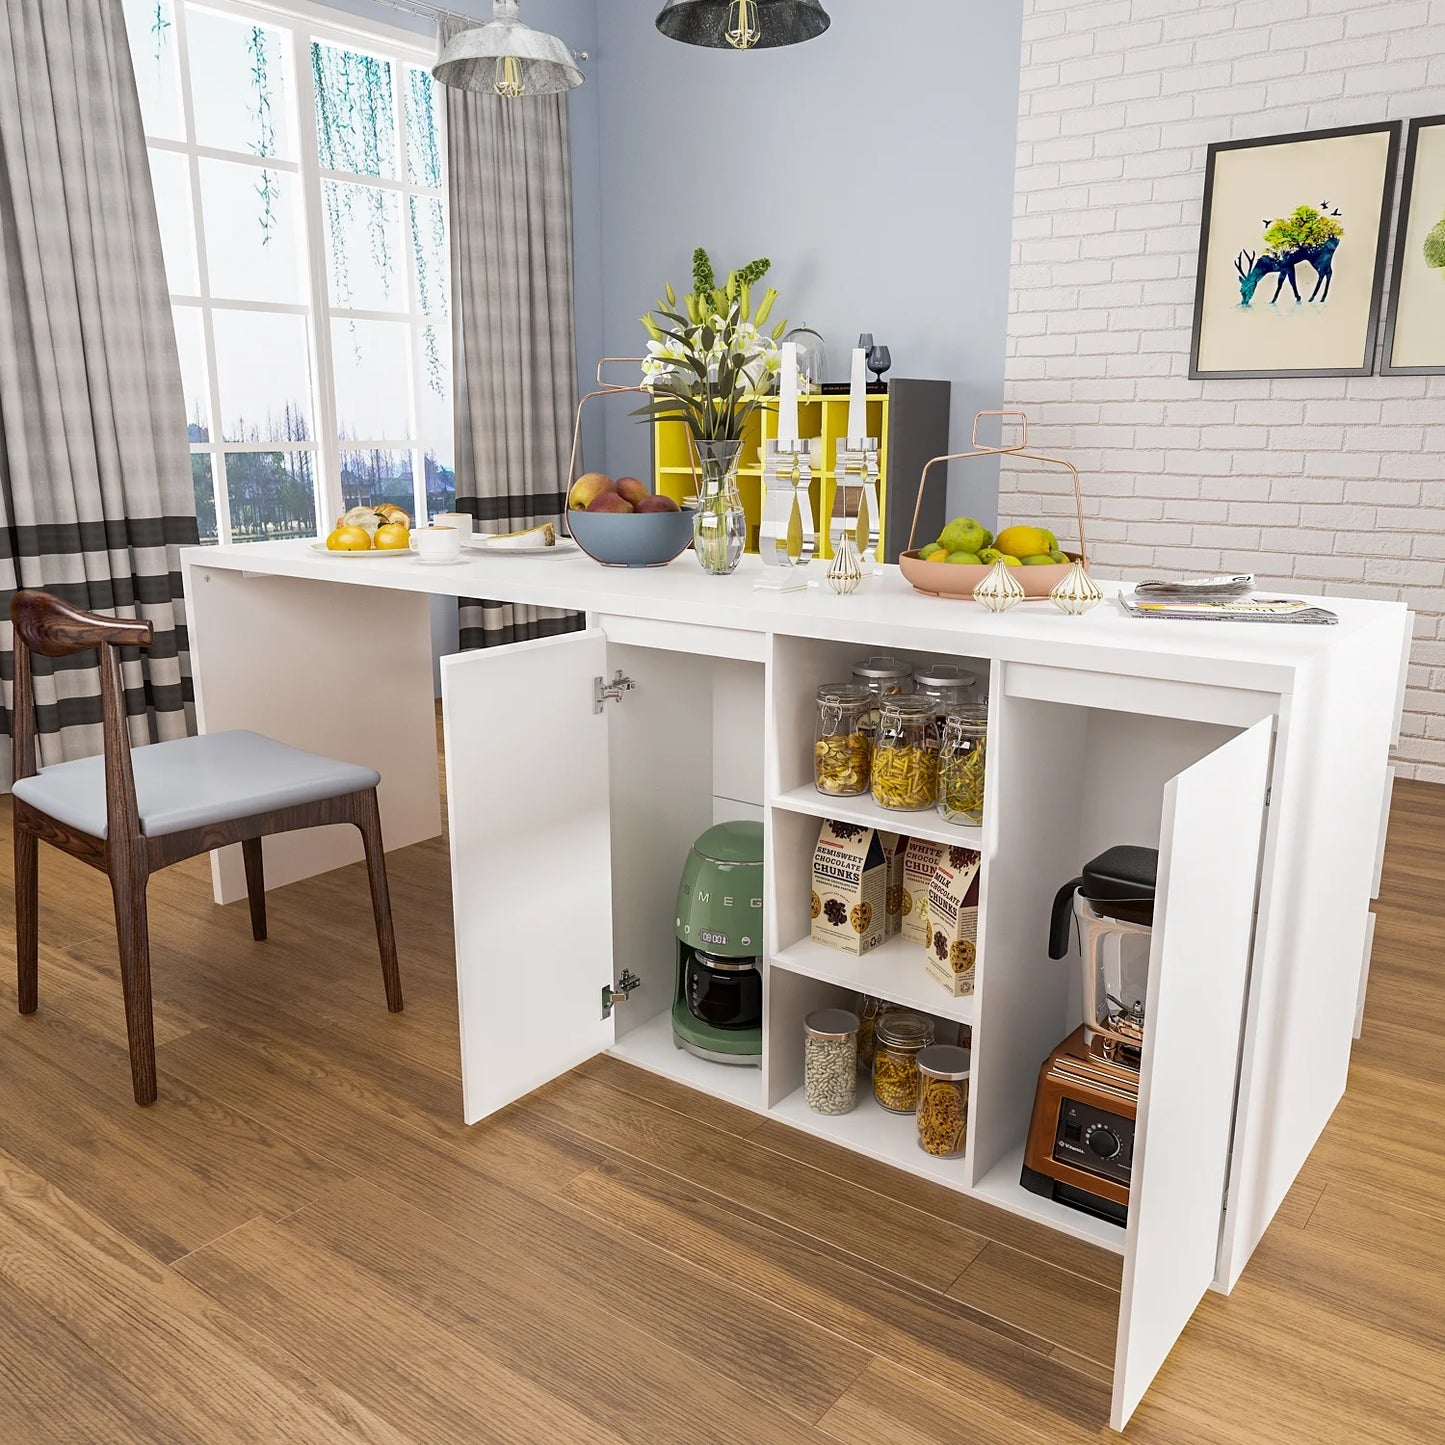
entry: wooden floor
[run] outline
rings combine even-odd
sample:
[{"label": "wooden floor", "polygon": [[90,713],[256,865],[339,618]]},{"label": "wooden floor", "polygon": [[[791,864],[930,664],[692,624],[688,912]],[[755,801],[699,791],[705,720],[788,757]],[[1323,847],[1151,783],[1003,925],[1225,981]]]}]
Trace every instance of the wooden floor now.
[{"label": "wooden floor", "polygon": [[[604,1058],[470,1130],[461,1127],[446,858],[440,841],[391,856],[407,1013],[386,1014],[361,867],[272,894],[271,942],[252,944],[244,906],[213,908],[204,863],[171,870],[150,889],[161,1101],[149,1111],[133,1107],[105,883],[56,853],[42,851],[41,1012],[19,1018],[7,963],[0,1005],[0,1441],[21,1442],[683,1442],[1103,1442],[1119,1260]],[[1232,1297],[1208,1296],[1126,1434],[1145,1442],[1435,1442],[1445,1437],[1445,853],[1445,789],[1403,784],[1397,791],[1367,1018],[1346,1099]],[[10,878],[8,803],[1,808],[0,875]],[[8,889],[0,903],[4,955],[14,946]]]}]

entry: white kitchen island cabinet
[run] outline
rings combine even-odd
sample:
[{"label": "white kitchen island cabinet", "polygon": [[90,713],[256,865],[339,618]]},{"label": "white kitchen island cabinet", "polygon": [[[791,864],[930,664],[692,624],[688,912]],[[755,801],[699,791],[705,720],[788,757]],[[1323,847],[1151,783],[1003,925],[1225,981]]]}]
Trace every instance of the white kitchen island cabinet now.
[{"label": "white kitchen island cabinet", "polygon": [[[330,557],[290,542],[186,550],[184,571],[199,721],[205,731],[243,726],[379,769],[387,845],[397,848],[440,833],[429,635],[431,594],[566,606],[588,614],[585,632],[445,659],[442,680],[465,1118],[471,1123],[601,1050],[1124,1255],[1112,1423],[1122,1429],[1207,1287],[1231,1289],[1342,1094],[1362,995],[1411,618],[1401,605],[1330,598],[1337,627],[1136,621],[1108,601],[1081,619],[1032,603],[1004,615],[917,594],[889,567],[853,596],[755,591],[756,558],[727,580],[705,576],[688,555],[661,570],[607,570],[580,556],[474,556],[454,566],[424,567],[405,557]],[[1116,842],[1158,846],[1161,857],[1128,1228],[1027,1193],[1018,1181],[1038,1066],[1078,1022],[1077,964],[1047,958],[1049,901],[1084,861]],[[932,813],[890,814],[866,798],[826,799],[812,788],[813,697],[818,684],[847,678],[852,660],[871,649],[969,661],[990,679],[987,805],[982,828],[955,828]],[[917,946],[897,938],[859,959],[810,940],[810,857],[824,816],[964,843],[983,853],[976,994],[955,1000],[927,978]],[[765,837],[764,1039],[761,1069],[728,1068],[674,1049],[670,1032],[676,884],[690,843],[715,820],[761,818]],[[803,1102],[801,1019],[817,1006],[850,1002],[860,990],[973,1026],[967,1155],[940,1161],[918,1149],[910,1121],[884,1113],[864,1090],[853,1114],[817,1116]],[[274,887],[360,857],[346,829],[267,839],[267,879]],[[218,902],[245,896],[240,861],[222,852],[213,863]],[[623,1003],[608,1004],[625,972],[638,981]]]}]

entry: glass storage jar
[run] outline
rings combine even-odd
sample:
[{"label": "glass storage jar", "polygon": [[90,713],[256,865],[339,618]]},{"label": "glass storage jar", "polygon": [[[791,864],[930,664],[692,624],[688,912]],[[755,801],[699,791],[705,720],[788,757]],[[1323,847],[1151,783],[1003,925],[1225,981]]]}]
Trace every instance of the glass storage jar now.
[{"label": "glass storage jar", "polygon": [[941,729],[945,717],[950,710],[970,704],[977,699],[977,675],[973,671],[951,663],[935,663],[914,671],[914,689],[917,694],[929,697],[934,701],[936,716]]},{"label": "glass storage jar", "polygon": [[916,1115],[919,1145],[927,1153],[936,1157],[960,1157],[966,1152],[967,1116],[970,1082],[971,1055],[969,1049],[943,1044],[934,1044],[922,1050],[917,1057],[920,1084]]},{"label": "glass storage jar", "polygon": [[[910,693],[913,688],[913,665],[906,660],[886,654],[865,657],[852,665],[853,680],[867,687],[880,705],[884,699]],[[876,731],[878,723],[878,710],[876,704],[864,721],[864,729],[871,737]]]},{"label": "glass storage jar", "polygon": [[860,1021],[857,1015],[845,1009],[827,1008],[808,1013],[804,1021],[804,1079],[805,1099],[810,1109],[821,1114],[840,1115],[851,1112],[856,1104],[857,1074],[857,1049]]},{"label": "glass storage jar", "polygon": [[819,688],[816,695],[815,762],[815,786],[820,793],[832,796],[851,796],[868,791],[870,773],[870,740],[863,726],[864,717],[873,709],[876,700],[868,687],[851,684],[829,684]]},{"label": "glass storage jar", "polygon": [[937,801],[937,812],[949,823],[980,826],[983,819],[986,757],[987,705],[982,702],[951,710],[944,723],[939,759]]},{"label": "glass storage jar", "polygon": [[872,796],[882,807],[903,811],[920,811],[934,807],[937,795],[939,731],[931,698],[906,694],[889,698],[881,704],[878,730],[874,739],[872,762]]},{"label": "glass storage jar", "polygon": [[935,1028],[932,1018],[911,1012],[894,1012],[876,1021],[873,1072],[874,1095],[878,1103],[892,1112],[912,1114],[917,1106],[920,1088],[919,1053],[934,1042]]},{"label": "glass storage jar", "polygon": [[857,1002],[857,1012],[860,1019],[857,1050],[857,1065],[860,1072],[871,1075],[874,1055],[876,1022],[887,1014],[900,1011],[900,1006],[873,995],[859,994]]}]

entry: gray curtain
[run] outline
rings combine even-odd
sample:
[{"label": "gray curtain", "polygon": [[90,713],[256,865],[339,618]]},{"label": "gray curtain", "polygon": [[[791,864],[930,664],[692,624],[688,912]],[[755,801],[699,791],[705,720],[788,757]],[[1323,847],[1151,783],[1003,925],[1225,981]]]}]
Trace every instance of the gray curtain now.
[{"label": "gray curtain", "polygon": [[[83,608],[153,622],[155,646],[122,656],[131,738],[136,744],[186,735],[191,697],[177,547],[198,541],[180,376],[140,112],[120,0],[5,0],[0,7],[0,616],[0,678],[5,732],[10,733],[14,657],[8,602],[19,587],[44,588]],[[45,764],[101,751],[99,676],[94,653],[49,662],[36,658],[35,688],[41,757]],[[7,738],[0,763],[7,786],[12,760]]]},{"label": "gray curtain", "polygon": [[[457,503],[486,532],[506,532],[558,520],[563,510],[577,397],[573,302],[573,252],[567,96],[553,95],[507,100],[488,94],[446,88]],[[574,631],[581,618],[556,610],[464,599],[459,617],[462,648],[496,645]],[[441,46],[464,25],[443,19],[438,26]]]}]

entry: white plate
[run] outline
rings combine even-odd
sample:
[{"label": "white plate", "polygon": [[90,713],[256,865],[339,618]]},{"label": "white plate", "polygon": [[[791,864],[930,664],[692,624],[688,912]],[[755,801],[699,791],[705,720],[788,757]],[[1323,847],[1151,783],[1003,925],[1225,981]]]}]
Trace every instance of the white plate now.
[{"label": "white plate", "polygon": [[312,551],[327,557],[357,559],[398,558],[414,557],[415,553],[407,549],[372,549],[353,551],[328,549],[324,542],[315,542],[310,545]]},{"label": "white plate", "polygon": [[559,537],[552,547],[539,544],[522,547],[495,547],[490,545],[488,536],[481,534],[474,534],[470,539],[464,539],[464,546],[474,551],[483,552],[491,555],[532,556],[546,556],[572,554],[580,550],[575,542],[570,539]]}]

